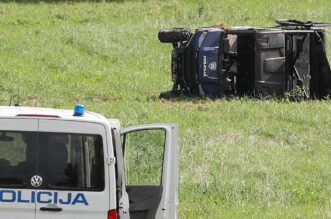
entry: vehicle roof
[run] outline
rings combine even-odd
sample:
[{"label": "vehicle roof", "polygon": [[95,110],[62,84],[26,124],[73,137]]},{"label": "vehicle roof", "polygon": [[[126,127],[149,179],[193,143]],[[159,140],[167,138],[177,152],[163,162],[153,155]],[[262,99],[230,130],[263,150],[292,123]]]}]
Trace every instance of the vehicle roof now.
[{"label": "vehicle roof", "polygon": [[15,118],[19,117],[40,118],[59,119],[64,120],[89,121],[98,122],[104,123],[105,122],[110,122],[111,124],[115,124],[119,123],[118,120],[114,119],[109,121],[103,116],[97,113],[86,111],[85,112],[83,116],[74,116],[74,110],[57,109],[49,108],[30,107],[14,106],[0,106],[0,118]]}]

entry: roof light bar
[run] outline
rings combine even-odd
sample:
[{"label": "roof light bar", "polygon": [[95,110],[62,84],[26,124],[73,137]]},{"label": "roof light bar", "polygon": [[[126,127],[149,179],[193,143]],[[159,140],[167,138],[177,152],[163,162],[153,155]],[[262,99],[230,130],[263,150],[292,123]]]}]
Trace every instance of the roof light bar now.
[{"label": "roof light bar", "polygon": [[74,112],[73,116],[84,116],[85,109],[84,105],[80,104],[76,104],[74,108]]}]

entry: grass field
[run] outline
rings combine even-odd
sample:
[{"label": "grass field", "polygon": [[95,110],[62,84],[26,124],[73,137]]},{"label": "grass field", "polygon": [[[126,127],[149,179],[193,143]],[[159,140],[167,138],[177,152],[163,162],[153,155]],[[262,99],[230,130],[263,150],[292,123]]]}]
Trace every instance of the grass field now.
[{"label": "grass field", "polygon": [[[238,0],[182,1],[178,0],[162,1],[132,1],[105,3],[50,3],[39,3],[33,0],[20,3],[8,0],[0,5],[0,105],[7,105],[19,102],[24,105],[63,108],[71,108],[76,103],[84,103],[89,110],[101,113],[111,118],[119,118],[124,126],[143,123],[170,122],[178,123],[180,127],[180,199],[179,218],[331,218],[331,100],[302,102],[274,101],[260,101],[244,99],[227,100],[161,100],[157,98],[160,92],[171,89],[170,70],[170,56],[171,46],[159,43],[156,35],[161,28],[185,26],[193,28],[215,24],[272,26],[276,18],[292,18],[319,21],[331,21],[331,0],[263,0]],[[330,36],[328,54],[331,59],[331,38]]]}]

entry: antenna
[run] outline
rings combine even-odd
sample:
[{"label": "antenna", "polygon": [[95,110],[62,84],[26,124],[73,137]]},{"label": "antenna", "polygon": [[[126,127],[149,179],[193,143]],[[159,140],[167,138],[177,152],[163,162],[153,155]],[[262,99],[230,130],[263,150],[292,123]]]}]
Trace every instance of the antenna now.
[{"label": "antenna", "polygon": [[17,99],[17,103],[16,101],[15,106],[21,106],[21,104],[19,100],[20,100],[20,90],[18,90]]}]

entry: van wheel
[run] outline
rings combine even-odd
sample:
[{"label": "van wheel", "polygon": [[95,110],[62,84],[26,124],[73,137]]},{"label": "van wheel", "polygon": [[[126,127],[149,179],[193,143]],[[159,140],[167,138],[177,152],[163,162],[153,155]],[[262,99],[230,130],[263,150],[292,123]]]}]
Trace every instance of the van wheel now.
[{"label": "van wheel", "polygon": [[192,33],[190,29],[186,28],[173,28],[171,29],[166,29],[159,31],[158,36],[160,42],[165,43],[173,43],[187,41],[191,38],[193,34]]}]

